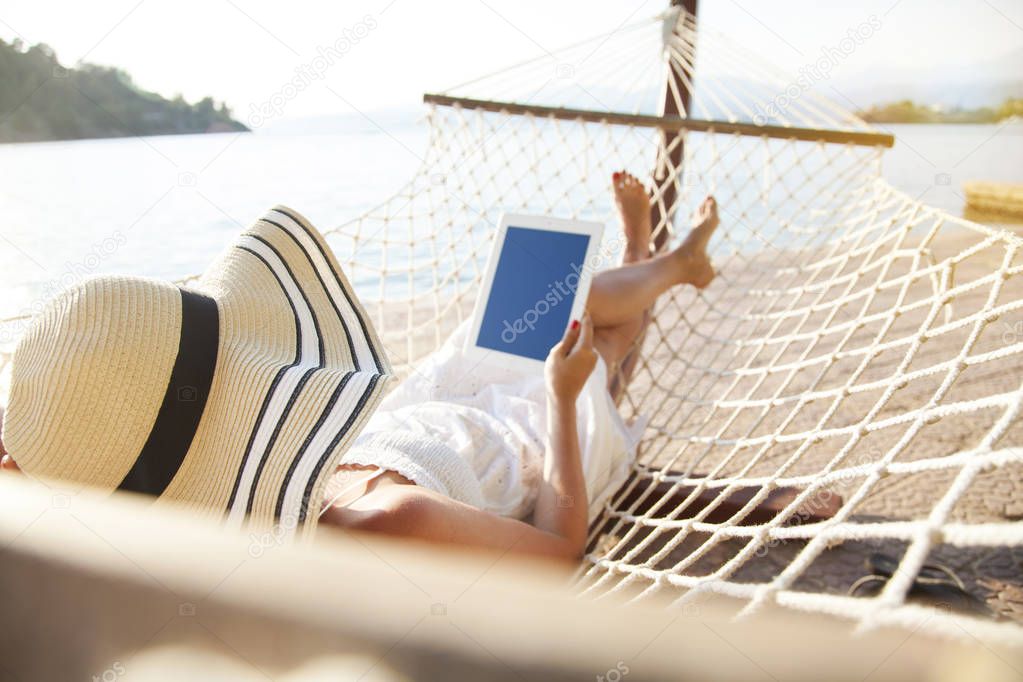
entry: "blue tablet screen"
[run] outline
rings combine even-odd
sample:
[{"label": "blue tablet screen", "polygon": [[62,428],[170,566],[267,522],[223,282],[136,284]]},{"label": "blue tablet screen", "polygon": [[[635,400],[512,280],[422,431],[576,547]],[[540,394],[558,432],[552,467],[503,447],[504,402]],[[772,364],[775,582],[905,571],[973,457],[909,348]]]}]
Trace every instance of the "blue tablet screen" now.
[{"label": "blue tablet screen", "polygon": [[562,337],[568,323],[590,239],[590,235],[509,226],[500,252],[489,297],[485,307],[477,342],[478,346],[540,360],[545,360],[550,350]]}]

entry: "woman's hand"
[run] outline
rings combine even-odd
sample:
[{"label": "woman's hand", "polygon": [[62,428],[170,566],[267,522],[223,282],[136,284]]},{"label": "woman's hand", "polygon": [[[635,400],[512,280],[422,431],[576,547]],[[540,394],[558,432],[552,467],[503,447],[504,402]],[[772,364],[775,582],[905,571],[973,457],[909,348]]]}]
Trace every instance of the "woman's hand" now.
[{"label": "woman's hand", "polygon": [[593,326],[589,315],[584,315],[582,322],[575,321],[570,325],[563,338],[550,352],[545,364],[545,373],[548,396],[558,402],[566,402],[574,405],[588,378],[595,367],[597,355],[593,345]]}]

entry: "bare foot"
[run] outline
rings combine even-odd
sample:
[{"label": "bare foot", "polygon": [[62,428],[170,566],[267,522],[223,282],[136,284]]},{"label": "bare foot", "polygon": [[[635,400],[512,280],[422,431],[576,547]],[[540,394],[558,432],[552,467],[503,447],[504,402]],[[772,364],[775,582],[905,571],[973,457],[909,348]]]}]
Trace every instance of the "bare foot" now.
[{"label": "bare foot", "polygon": [[697,211],[691,231],[680,246],[672,254],[679,260],[681,277],[681,282],[690,284],[700,289],[705,288],[713,280],[715,273],[706,251],[710,239],[719,224],[719,219],[716,201],[712,196],[708,196],[701,204]]},{"label": "bare foot", "polygon": [[612,176],[615,201],[621,219],[626,240],[623,262],[634,262],[648,258],[650,254],[651,224],[650,215],[650,200],[646,189],[636,177],[624,170]]}]

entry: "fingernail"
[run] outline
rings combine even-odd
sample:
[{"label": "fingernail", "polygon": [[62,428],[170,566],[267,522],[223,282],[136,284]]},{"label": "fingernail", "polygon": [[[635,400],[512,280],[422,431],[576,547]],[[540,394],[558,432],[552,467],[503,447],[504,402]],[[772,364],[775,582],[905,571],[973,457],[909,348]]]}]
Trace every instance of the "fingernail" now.
[{"label": "fingernail", "polygon": [[580,324],[578,320],[573,320],[571,324],[571,329],[574,330],[578,328]]},{"label": "fingernail", "polygon": [[612,177],[615,180],[619,179],[621,177],[621,173],[619,172],[614,172]]}]

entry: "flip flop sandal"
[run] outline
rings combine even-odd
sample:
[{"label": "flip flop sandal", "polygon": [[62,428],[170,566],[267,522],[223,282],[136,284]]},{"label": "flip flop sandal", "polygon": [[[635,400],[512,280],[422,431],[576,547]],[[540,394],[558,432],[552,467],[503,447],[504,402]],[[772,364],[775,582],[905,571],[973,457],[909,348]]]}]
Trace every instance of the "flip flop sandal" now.
[{"label": "flip flop sandal", "polygon": [[[960,589],[965,590],[965,586],[951,569],[941,564],[933,563],[923,565],[918,574],[917,578],[923,582],[936,581],[951,581]],[[879,553],[874,553],[867,559],[868,567],[876,574],[890,578],[898,568],[898,562],[890,556]]]},{"label": "flip flop sandal", "polygon": [[[920,570],[907,593],[907,600],[938,606],[945,606],[956,612],[991,617],[995,616],[987,604],[967,591],[964,585],[951,569],[939,564],[925,564]],[[866,563],[872,574],[861,577],[850,587],[848,594],[852,596],[877,596],[898,569],[898,561],[884,554],[876,553],[870,556]]]}]

